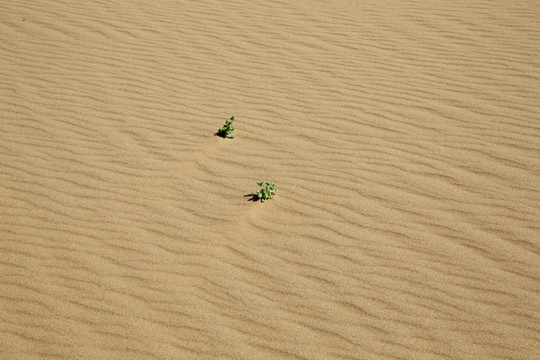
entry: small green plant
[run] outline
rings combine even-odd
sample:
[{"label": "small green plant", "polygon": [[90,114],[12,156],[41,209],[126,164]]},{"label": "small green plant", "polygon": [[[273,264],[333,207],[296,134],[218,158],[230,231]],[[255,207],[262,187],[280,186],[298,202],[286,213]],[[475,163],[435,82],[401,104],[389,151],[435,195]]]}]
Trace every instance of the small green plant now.
[{"label": "small green plant", "polygon": [[260,181],[256,183],[263,188],[260,188],[257,192],[257,198],[261,200],[264,204],[264,202],[269,199],[272,199],[275,194],[276,189],[275,187],[275,183],[271,182]]},{"label": "small green plant", "polygon": [[217,135],[222,137],[224,138],[228,138],[232,139],[234,138],[234,134],[232,134],[233,129],[234,131],[233,123],[235,119],[235,115],[232,115],[230,119],[226,121],[225,125],[217,131]]}]

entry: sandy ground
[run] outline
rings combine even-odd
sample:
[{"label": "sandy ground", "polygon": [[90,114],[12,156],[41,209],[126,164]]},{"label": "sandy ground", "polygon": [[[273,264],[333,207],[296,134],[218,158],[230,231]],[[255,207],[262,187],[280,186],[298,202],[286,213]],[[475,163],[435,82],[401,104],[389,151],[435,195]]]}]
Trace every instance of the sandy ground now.
[{"label": "sandy ground", "polygon": [[[540,335],[540,1],[329,1],[128,1],[0,0],[0,359],[539,359]],[[264,203],[248,201],[259,180],[275,181],[279,192],[274,201]],[[236,117],[235,140],[227,140],[213,135],[233,113]]]}]

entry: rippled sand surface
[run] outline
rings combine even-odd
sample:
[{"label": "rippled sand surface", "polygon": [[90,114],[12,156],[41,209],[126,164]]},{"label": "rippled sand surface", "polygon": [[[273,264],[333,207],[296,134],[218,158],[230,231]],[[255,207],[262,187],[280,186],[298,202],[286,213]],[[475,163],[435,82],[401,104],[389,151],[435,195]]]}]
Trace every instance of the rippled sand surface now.
[{"label": "rippled sand surface", "polygon": [[[539,359],[540,337],[540,1],[387,1],[383,0],[267,1],[126,1],[0,0],[0,359]],[[278,195],[265,204],[249,201],[258,180],[275,181]],[[222,139],[213,134],[235,113],[235,140]]]}]

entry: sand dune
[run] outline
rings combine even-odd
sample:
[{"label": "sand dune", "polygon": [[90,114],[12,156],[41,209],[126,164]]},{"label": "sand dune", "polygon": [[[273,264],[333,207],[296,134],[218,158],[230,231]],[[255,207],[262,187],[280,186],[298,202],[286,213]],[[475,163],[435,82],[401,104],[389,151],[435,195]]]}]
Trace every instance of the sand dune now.
[{"label": "sand dune", "polygon": [[[540,343],[540,3],[533,1],[212,1],[5,1],[0,3],[0,359],[538,359]],[[278,196],[265,204],[248,201],[259,179],[277,182]],[[226,140],[213,135],[229,116],[236,114],[235,140]]]}]

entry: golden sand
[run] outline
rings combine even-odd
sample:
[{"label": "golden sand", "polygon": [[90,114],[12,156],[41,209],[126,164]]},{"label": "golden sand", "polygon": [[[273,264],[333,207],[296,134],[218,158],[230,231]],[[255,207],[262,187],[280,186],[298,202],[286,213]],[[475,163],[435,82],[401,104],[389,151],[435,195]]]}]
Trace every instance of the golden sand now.
[{"label": "golden sand", "polygon": [[[0,0],[0,359],[538,359],[540,349],[540,1],[336,1],[141,1]],[[265,203],[248,201],[261,179],[276,182],[276,199]],[[218,138],[214,134],[232,114],[236,115],[234,140]]]}]

